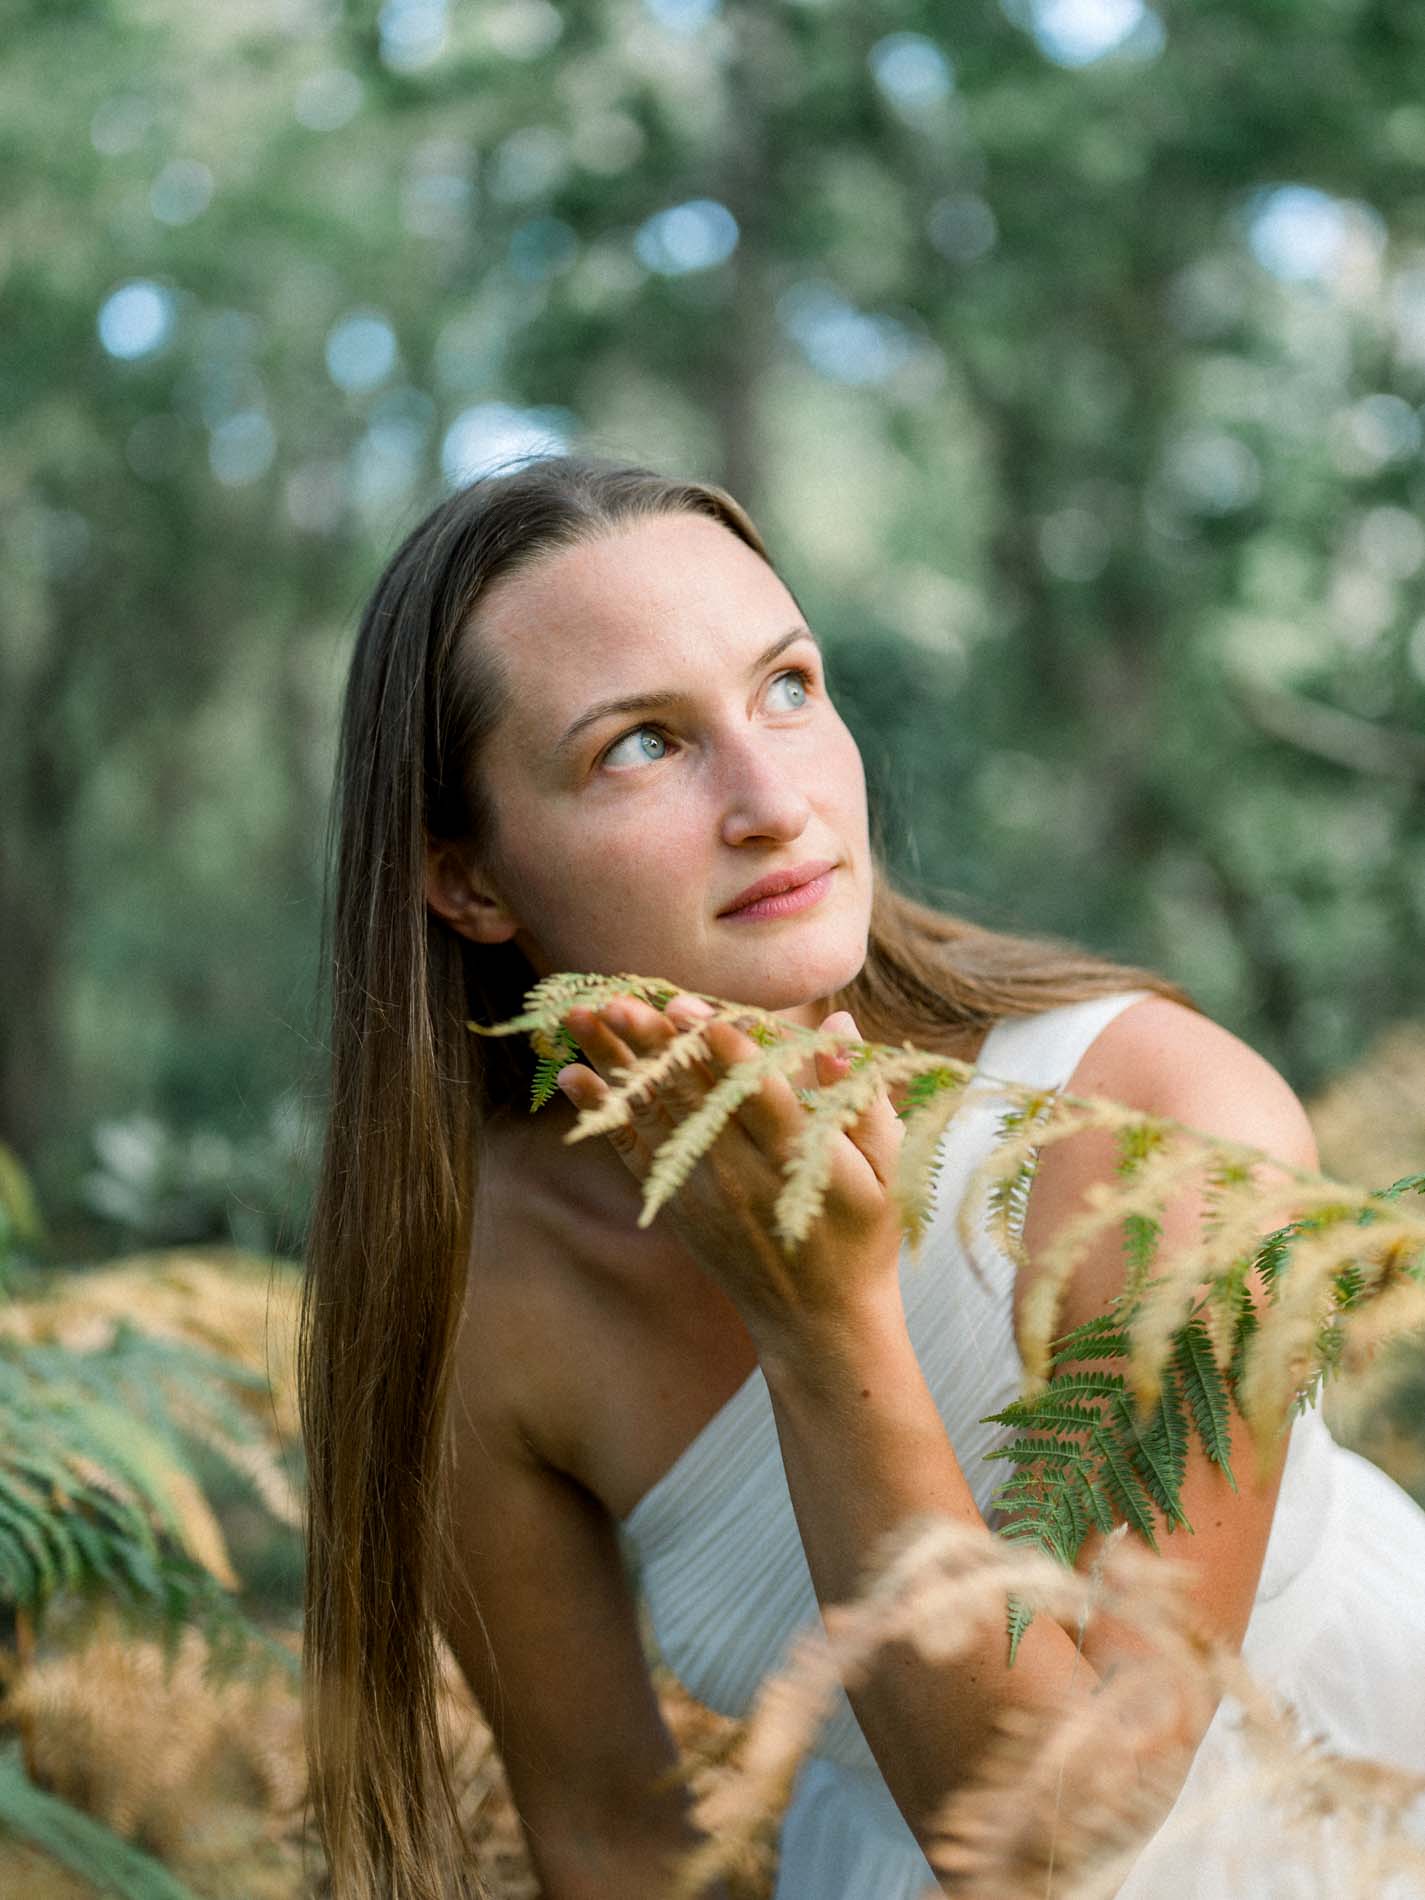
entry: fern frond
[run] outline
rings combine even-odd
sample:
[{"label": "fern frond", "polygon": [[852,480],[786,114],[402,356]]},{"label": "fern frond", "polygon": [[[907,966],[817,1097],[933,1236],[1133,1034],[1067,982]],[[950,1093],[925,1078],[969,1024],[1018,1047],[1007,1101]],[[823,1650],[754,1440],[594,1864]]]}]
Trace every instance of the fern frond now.
[{"label": "fern frond", "polygon": [[1111,1416],[1111,1430],[1127,1455],[1153,1505],[1170,1526],[1179,1525],[1191,1529],[1179,1503],[1185,1456],[1185,1436],[1175,1436],[1173,1425],[1167,1421],[1169,1408],[1166,1399],[1147,1426],[1141,1424],[1130,1401],[1124,1396],[1115,1402]]},{"label": "fern frond", "polygon": [[900,1111],[905,1126],[897,1166],[896,1195],[904,1229],[913,1249],[918,1251],[925,1235],[938,1188],[944,1136],[968,1098],[969,1068],[943,1064],[910,1077]]},{"label": "fern frond", "polygon": [[63,1800],[34,1786],[25,1774],[17,1747],[0,1751],[0,1832],[22,1839],[79,1877],[96,1891],[123,1900],[199,1900],[192,1890],[177,1880],[161,1862],[129,1843],[107,1826]]},{"label": "fern frond", "polygon": [[[789,1250],[804,1238],[822,1205],[834,1139],[894,1077],[904,1084],[903,1134],[896,1190],[904,1233],[914,1246],[926,1228],[944,1127],[966,1102],[1002,1101],[998,1136],[958,1207],[959,1233],[973,1267],[982,1228],[1015,1259],[1034,1170],[1047,1149],[1088,1130],[1112,1134],[1119,1154],[1115,1180],[1096,1184],[1080,1214],[1059,1226],[1021,1305],[1018,1335],[1025,1376],[1021,1399],[994,1418],[1014,1435],[993,1454],[1016,1469],[996,1496],[1007,1534],[1064,1555],[1078,1553],[1088,1532],[1123,1521],[1152,1544],[1157,1524],[1185,1525],[1179,1497],[1190,1442],[1195,1438],[1232,1483],[1230,1411],[1235,1400],[1261,1449],[1322,1377],[1359,1362],[1376,1339],[1425,1315],[1425,1217],[1414,1203],[1425,1177],[1406,1176],[1390,1190],[1356,1190],[1283,1165],[1259,1151],[1110,1103],[1004,1081],[929,1051],[859,1042],[848,1075],[827,1088],[797,1090],[808,1114],[778,1202],[776,1226]],[[643,1226],[684,1181],[737,1107],[772,1072],[793,1078],[818,1050],[845,1042],[741,1004],[704,997],[716,1017],[737,1021],[758,1045],[756,1055],[734,1065],[658,1147],[644,1185]],[[568,1008],[631,993],[663,1005],[675,991],[657,979],[567,973],[534,986],[524,1016],[480,1033],[529,1033],[548,1046]],[[1089,1249],[1117,1227],[1124,1251],[1123,1292],[1108,1313],[1055,1337],[1061,1293]],[[1163,1215],[1171,1201],[1191,1189],[1205,1209],[1197,1236],[1163,1256]],[[635,1062],[617,1080],[621,1099],[658,1084],[684,1057],[675,1040],[656,1057]],[[575,1136],[601,1127],[585,1110]],[[1268,1296],[1259,1312],[1252,1297],[1258,1283]]]},{"label": "fern frond", "polygon": [[835,1136],[858,1121],[875,1100],[883,1086],[881,1071],[868,1067],[847,1076],[837,1088],[812,1090],[804,1101],[809,1113],[785,1168],[787,1179],[773,1211],[779,1239],[789,1253],[808,1235],[823,1204],[833,1164]]},{"label": "fern frond", "polygon": [[561,1023],[548,1039],[549,1048],[537,1050],[537,1058],[531,1086],[531,1112],[535,1112],[551,1099],[557,1088],[557,1076],[564,1067],[579,1061],[582,1053],[572,1034]]},{"label": "fern frond", "polygon": [[1235,1491],[1237,1486],[1230,1467],[1230,1424],[1227,1396],[1205,1327],[1200,1320],[1192,1319],[1174,1335],[1174,1363],[1199,1437],[1212,1461],[1220,1467]]},{"label": "fern frond", "polygon": [[786,1165],[787,1181],[776,1203],[775,1219],[779,1236],[789,1251],[806,1238],[822,1206],[833,1163],[835,1136],[858,1121],[882,1091],[913,1075],[922,1058],[912,1051],[908,1059],[891,1054],[874,1063],[855,1061],[862,1048],[852,1044],[853,1071],[839,1083],[809,1091],[804,1098],[809,1114]]},{"label": "fern frond", "polygon": [[[638,1222],[640,1228],[649,1225],[662,1205],[680,1188],[740,1104],[758,1091],[776,1065],[775,1052],[768,1052],[771,1059],[734,1065],[713,1084],[698,1107],[689,1113],[656,1151],[650,1171],[643,1184],[643,1202]],[[790,1052],[784,1052],[785,1066],[790,1067],[798,1058]]]}]

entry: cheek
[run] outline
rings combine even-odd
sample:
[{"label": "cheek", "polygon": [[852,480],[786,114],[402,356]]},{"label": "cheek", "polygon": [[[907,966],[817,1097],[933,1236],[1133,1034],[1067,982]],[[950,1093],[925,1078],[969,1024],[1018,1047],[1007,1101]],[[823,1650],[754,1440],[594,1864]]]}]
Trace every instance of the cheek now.
[{"label": "cheek", "polygon": [[821,755],[825,764],[824,789],[842,813],[864,812],[866,803],[866,784],[863,760],[856,742],[848,727],[838,718],[834,732],[828,735]]}]

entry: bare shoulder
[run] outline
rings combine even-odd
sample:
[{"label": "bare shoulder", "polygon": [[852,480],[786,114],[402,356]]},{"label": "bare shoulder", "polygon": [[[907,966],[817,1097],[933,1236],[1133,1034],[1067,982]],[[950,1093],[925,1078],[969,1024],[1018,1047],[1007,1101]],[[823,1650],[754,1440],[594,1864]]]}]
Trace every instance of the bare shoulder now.
[{"label": "bare shoulder", "polygon": [[1071,1094],[1103,1096],[1147,1113],[1163,1115],[1209,1134],[1258,1147],[1291,1166],[1314,1169],[1317,1158],[1313,1132],[1305,1109],[1288,1083],[1266,1058],[1230,1031],[1203,1014],[1165,997],[1151,996],[1127,1007],[1098,1034],[1068,1083]]},{"label": "bare shoulder", "polygon": [[[1238,1037],[1200,1012],[1155,995],[1128,1006],[1096,1036],[1067,1082],[1067,1094],[1116,1101],[1134,1110],[1171,1119],[1208,1136],[1254,1148],[1286,1170],[1311,1171],[1319,1165],[1313,1131],[1301,1101],[1273,1065]],[[1015,1306],[1017,1313],[1062,1225],[1085,1210],[1097,1184],[1114,1179],[1118,1151],[1111,1133],[1089,1129],[1044,1150],[1030,1195],[1024,1225],[1025,1258],[1016,1279]],[[1112,1231],[1087,1251],[1066,1289],[1060,1316],[1066,1328],[1103,1311],[1122,1283],[1124,1260],[1120,1237]],[[1188,1185],[1166,1211],[1163,1226],[1168,1242],[1185,1242],[1196,1232],[1201,1210],[1200,1187]]]},{"label": "bare shoulder", "polygon": [[550,1185],[544,1154],[546,1144],[527,1123],[501,1118],[487,1126],[481,1145],[455,1369],[459,1400],[468,1419],[485,1430],[494,1428],[532,1447],[544,1410],[543,1395],[565,1334],[573,1280],[561,1228],[564,1209]]}]

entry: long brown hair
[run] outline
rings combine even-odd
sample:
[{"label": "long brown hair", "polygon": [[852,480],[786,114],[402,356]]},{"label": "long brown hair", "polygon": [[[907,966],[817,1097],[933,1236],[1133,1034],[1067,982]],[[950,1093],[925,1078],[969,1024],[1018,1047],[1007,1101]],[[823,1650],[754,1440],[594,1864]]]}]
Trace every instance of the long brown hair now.
[{"label": "long brown hair", "polygon": [[[494,836],[477,777],[481,746],[502,715],[503,688],[471,633],[477,603],[492,582],[543,556],[652,516],[683,510],[712,517],[771,562],[751,518],[725,489],[594,456],[551,456],[479,480],[448,497],[407,536],[383,571],[362,618],[341,714],[324,950],[330,993],[330,1087],[326,1138],[308,1243],[299,1350],[300,1405],[308,1475],[305,1617],[306,1736],[313,1802],[337,1900],[438,1900],[470,1889],[455,1802],[438,1741],[435,1597],[447,1538],[445,1422],[453,1350],[464,1290],[483,1122],[500,1105],[527,1098],[530,1059],[514,1039],[476,1039],[463,1024],[516,1014],[534,973],[513,944],[475,945],[451,929],[424,901],[427,840]],[[1142,987],[1187,1000],[1164,979],[1057,944],[1010,936],[958,920],[895,891],[878,867],[866,964],[836,1004],[851,1009],[864,1036],[954,1050],[993,1021],[1124,988]]]}]

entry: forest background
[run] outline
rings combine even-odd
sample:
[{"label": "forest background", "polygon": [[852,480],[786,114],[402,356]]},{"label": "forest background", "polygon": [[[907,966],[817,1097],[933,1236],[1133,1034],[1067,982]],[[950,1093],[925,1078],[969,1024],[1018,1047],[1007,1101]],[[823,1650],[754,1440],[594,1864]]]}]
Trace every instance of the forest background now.
[{"label": "forest background", "polygon": [[501,455],[581,443],[723,481],[749,506],[832,655],[833,685],[863,746],[892,861],[926,893],[990,922],[1050,930],[1166,970],[1310,1094],[1425,1002],[1425,459],[1425,18],[1404,0],[1248,0],[1150,8],[1140,0],[1021,0],[955,12],[913,4],[389,0],[377,7],[277,0],[200,9],[164,0],[12,6],[0,88],[7,204],[0,214],[3,638],[0,648],[0,1124],[76,1254],[134,1239],[275,1241],[305,1177],[286,1160],[320,1103],[316,922],[336,707],[358,607],[386,552],[445,486]]},{"label": "forest background", "polygon": [[[0,1141],[24,1169],[44,1224],[19,1222],[31,1261],[79,1268],[145,1247],[234,1245],[264,1259],[298,1255],[323,1093],[317,935],[339,691],[361,601],[394,542],[447,487],[510,455],[585,446],[725,483],[750,509],[829,652],[833,689],[862,746],[889,861],[913,890],[989,924],[1055,933],[1169,973],[1320,1105],[1327,1165],[1370,1186],[1423,1166],[1425,1104],[1425,14],[1408,0],[1017,0],[951,10],[909,0],[230,0],[11,0],[0,67],[0,562]],[[291,1558],[267,1579],[290,1602]],[[25,1197],[7,1168],[12,1230]]]}]

